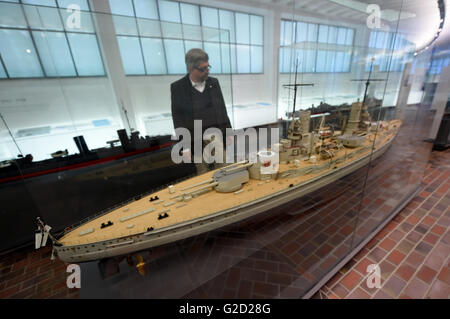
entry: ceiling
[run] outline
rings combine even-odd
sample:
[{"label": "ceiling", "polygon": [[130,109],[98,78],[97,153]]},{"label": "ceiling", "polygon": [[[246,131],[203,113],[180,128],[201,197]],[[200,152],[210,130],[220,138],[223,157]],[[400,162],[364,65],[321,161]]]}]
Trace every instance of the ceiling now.
[{"label": "ceiling", "polygon": [[[440,15],[437,0],[325,0],[240,0],[239,3],[246,2],[258,7],[263,7],[275,9],[277,8],[292,13],[294,8],[296,14],[305,15],[312,15],[318,17],[323,17],[329,20],[337,20],[350,23],[361,24],[366,24],[369,14],[366,10],[370,4],[374,4],[378,5],[381,11],[381,23],[382,29],[390,28],[390,30],[396,30],[398,25],[398,31],[406,34],[408,39],[416,44],[418,49],[426,46],[433,40],[439,27],[440,21]],[[436,43],[448,42],[450,37],[448,28],[449,16],[445,22],[443,30],[439,38]],[[449,4],[450,0],[445,0],[446,8],[446,12],[450,13]]]}]

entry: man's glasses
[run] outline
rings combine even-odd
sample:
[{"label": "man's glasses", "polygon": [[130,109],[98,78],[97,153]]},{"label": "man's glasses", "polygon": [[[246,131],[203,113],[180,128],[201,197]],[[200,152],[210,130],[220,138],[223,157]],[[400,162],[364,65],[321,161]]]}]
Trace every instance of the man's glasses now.
[{"label": "man's glasses", "polygon": [[196,67],[194,68],[201,72],[206,72],[206,71],[211,69],[211,65],[209,65],[207,66],[202,68]]}]

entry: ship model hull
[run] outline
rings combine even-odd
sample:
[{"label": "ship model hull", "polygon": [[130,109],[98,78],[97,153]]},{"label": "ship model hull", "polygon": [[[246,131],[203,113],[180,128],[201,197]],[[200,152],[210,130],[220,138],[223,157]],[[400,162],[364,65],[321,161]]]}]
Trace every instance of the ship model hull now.
[{"label": "ship model hull", "polygon": [[[78,263],[125,255],[177,241],[241,221],[315,191],[367,165],[373,160],[384,154],[394,140],[401,121],[391,121],[390,130],[372,142],[370,135],[375,139],[375,134],[369,135],[367,143],[355,149],[342,150],[339,156],[326,160],[321,160],[314,164],[308,164],[301,168],[293,169],[293,164],[280,165],[280,171],[275,179],[263,180],[252,180],[242,185],[242,190],[225,195],[213,190],[217,186],[217,182],[198,188],[195,198],[186,198],[186,192],[181,195],[182,187],[186,189],[190,188],[189,184],[207,179],[213,182],[218,170],[197,176],[197,180],[192,179],[172,186],[180,195],[174,194],[170,188],[138,200],[142,202],[134,205],[160,206],[149,210],[133,209],[133,204],[124,205],[115,211],[101,216],[89,222],[72,229],[61,237],[54,248],[58,258],[67,263]],[[209,211],[200,206],[189,206],[192,202],[204,200],[203,206],[218,203],[221,194],[223,203],[237,201],[224,209],[216,208]],[[107,232],[108,227],[112,228],[116,224],[128,224],[130,231],[115,231],[103,236],[101,232]],[[248,195],[270,185],[275,185],[273,190],[262,196]],[[166,222],[158,226],[158,222],[154,217],[150,223],[148,218],[144,221],[144,217],[152,214],[159,215],[158,219],[165,221],[175,218],[179,221]],[[181,217],[199,210],[199,214],[184,218],[175,216],[178,209]],[[297,171],[302,173],[288,179],[287,172]],[[249,200],[234,200],[240,196],[248,196]],[[205,195],[200,190],[208,188],[209,195]],[[140,212],[130,215],[134,210]]]}]

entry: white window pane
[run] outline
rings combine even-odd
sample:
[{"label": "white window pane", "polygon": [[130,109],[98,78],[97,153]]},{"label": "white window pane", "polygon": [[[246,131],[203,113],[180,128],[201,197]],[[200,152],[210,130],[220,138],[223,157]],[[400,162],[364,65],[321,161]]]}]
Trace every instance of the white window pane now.
[{"label": "white window pane", "polygon": [[97,41],[95,35],[87,34],[78,34],[68,33],[68,37],[73,56],[78,73],[81,76],[98,76],[105,75],[104,69]]},{"label": "white window pane", "polygon": [[37,6],[24,6],[24,10],[28,23],[31,28],[37,29],[54,30],[58,30],[62,31],[63,28],[59,14],[58,9],[54,8],[41,7]]},{"label": "white window pane", "polygon": [[203,49],[203,43],[199,41],[184,41],[185,43],[185,53],[192,49],[197,48]]},{"label": "white window pane", "polygon": [[240,44],[249,44],[250,42],[250,26],[249,15],[247,14],[237,13],[235,14],[236,22],[236,30],[238,30],[237,34],[236,35],[236,42]]},{"label": "white window pane", "polygon": [[168,40],[164,40],[164,45],[167,59],[168,71],[169,74],[182,74],[186,73],[185,59],[183,43],[181,40]]},{"label": "white window pane", "polygon": [[136,22],[134,17],[113,15],[113,20],[117,36],[118,35],[127,35],[136,36],[138,35],[138,31],[136,26]]},{"label": "white window pane", "polygon": [[68,8],[69,6],[74,4],[79,6],[81,11],[89,11],[89,7],[87,1],[88,0],[58,0],[58,4],[60,8]]},{"label": "white window pane", "polygon": [[343,70],[343,72],[350,72],[351,56],[351,54],[346,52],[344,55]]},{"label": "white window pane", "polygon": [[218,43],[213,43],[205,42],[204,45],[204,49],[207,53],[209,57],[209,63],[212,67],[210,72],[213,73],[218,74],[222,73],[221,60],[221,55],[220,44]]},{"label": "white window pane", "polygon": [[347,30],[346,28],[338,28],[337,44],[341,45],[345,45],[346,44],[346,40]]},{"label": "white window pane", "polygon": [[373,30],[370,34],[369,42],[369,46],[370,48],[374,48],[376,43],[376,32],[374,31]]},{"label": "white window pane", "polygon": [[236,45],[232,44],[230,45],[231,49],[231,69],[233,74],[237,73],[237,56],[236,54],[237,50]]},{"label": "white window pane", "polygon": [[328,39],[328,26],[322,25],[320,25],[319,28],[319,33],[318,42],[323,43],[327,43]]},{"label": "white window pane", "polygon": [[201,14],[203,30],[204,40],[207,41],[215,41],[219,42],[220,40],[220,33],[218,29],[219,27],[218,14],[218,10],[216,9],[211,8],[201,7]]},{"label": "white window pane", "polygon": [[145,74],[145,71],[142,54],[139,38],[135,37],[130,37],[118,36],[117,38],[125,74],[130,75],[141,75]]},{"label": "white window pane", "polygon": [[306,50],[306,61],[305,65],[304,72],[310,73],[315,72],[316,56],[316,51],[314,50]]},{"label": "white window pane", "polygon": [[47,76],[77,76],[65,35],[61,32],[45,32],[33,31],[33,35],[45,72]]},{"label": "white window pane", "polygon": [[147,74],[151,75],[154,74],[167,74],[166,63],[162,41],[161,39],[142,38],[142,45],[144,54],[144,58],[147,70]]},{"label": "white window pane", "polygon": [[161,37],[161,24],[159,20],[154,20],[138,18],[137,21],[138,23],[139,33],[141,36],[156,37]]},{"label": "white window pane", "polygon": [[199,8],[197,5],[195,5],[180,3],[181,15],[183,25],[184,24],[200,25],[200,21]]},{"label": "white window pane", "polygon": [[347,45],[353,45],[354,31],[353,29],[347,29],[346,44]]},{"label": "white window pane", "polygon": [[218,10],[213,8],[203,7],[201,7],[202,26],[214,28],[218,28],[219,27],[218,14]]},{"label": "white window pane", "polygon": [[[230,11],[223,10],[219,10],[220,29],[224,29],[229,31],[229,40],[231,43],[235,43],[235,30],[234,13]],[[224,42],[228,42],[228,39],[226,39],[227,35],[223,34],[222,35],[221,41]]]},{"label": "white window pane", "polygon": [[110,5],[111,13],[115,15],[119,15],[134,16],[134,12],[133,7],[131,0],[108,0],[110,1]]},{"label": "white window pane", "polygon": [[203,40],[206,41],[220,42],[221,33],[219,29],[208,27],[204,27],[202,28],[203,34]]},{"label": "white window pane", "polygon": [[0,3],[0,26],[7,27],[13,27],[26,28],[27,25],[21,6],[13,3]]},{"label": "white window pane", "polygon": [[319,50],[317,56],[317,63],[316,72],[326,72],[326,61],[327,51],[325,51]]},{"label": "white window pane", "polygon": [[221,48],[222,66],[222,73],[226,74],[230,74],[231,72],[231,46],[226,44],[221,44]]},{"label": "white window pane", "polygon": [[181,22],[180,17],[180,13],[179,6],[178,2],[159,0],[158,3],[159,3],[159,7],[160,19],[163,21],[174,22],[179,23]]},{"label": "white window pane", "polygon": [[0,29],[0,43],[2,44],[0,47],[0,53],[11,78],[20,77],[40,77],[44,76],[30,36],[28,31],[10,30]]},{"label": "white window pane", "polygon": [[328,36],[328,43],[333,44],[335,44],[337,41],[337,27],[331,26],[329,27]]},{"label": "white window pane", "polygon": [[236,57],[237,63],[237,69],[238,73],[250,73],[250,47],[246,45],[237,45],[236,47],[237,59]]},{"label": "white window pane", "polygon": [[307,41],[308,32],[307,25],[306,23],[301,22],[297,22],[296,25],[296,43],[304,42]]},{"label": "white window pane", "polygon": [[225,30],[221,29],[220,32],[220,41],[224,43],[230,43],[230,32],[227,30]]},{"label": "white window pane", "polygon": [[260,16],[250,15],[250,22],[251,40],[251,44],[256,45],[262,45],[263,43],[263,18]]},{"label": "white window pane", "polygon": [[2,64],[0,62],[0,78],[7,78],[7,75],[4,69]]},{"label": "white window pane", "polygon": [[280,72],[285,73],[290,72],[291,53],[291,49],[287,48],[280,48],[280,57],[279,62]]},{"label": "white window pane", "polygon": [[183,35],[184,39],[195,40],[201,41],[202,39],[202,27],[198,25],[191,25],[183,24]]},{"label": "white window pane", "polygon": [[263,48],[259,46],[251,46],[251,73],[263,73]]},{"label": "white window pane", "polygon": [[284,61],[284,71],[287,72],[293,72],[294,70],[294,66],[295,60],[294,51],[290,48],[285,48],[284,56],[285,54]]},{"label": "white window pane", "polygon": [[295,24],[291,22],[287,21],[285,22],[284,35],[284,45],[291,45],[294,41],[295,29],[294,31]]},{"label": "white window pane", "polygon": [[[286,22],[282,20],[281,22],[280,29],[280,46],[284,46],[285,44],[285,40],[284,42],[285,36],[285,24]],[[280,53],[281,55],[281,50]]]},{"label": "white window pane", "polygon": [[318,30],[318,26],[319,25],[315,24],[308,23],[308,37],[307,41],[312,42],[317,42]]},{"label": "white window pane", "polygon": [[163,38],[171,38],[182,39],[182,26],[180,23],[168,22],[161,22],[162,32]]},{"label": "white window pane", "polygon": [[383,48],[385,41],[385,34],[386,36],[385,32],[377,32],[376,48]]},{"label": "white window pane", "polygon": [[51,6],[56,7],[56,5],[55,0],[23,0],[21,1],[25,4],[39,5],[44,6]]},{"label": "white window pane", "polygon": [[159,19],[157,7],[156,2],[156,0],[134,0],[135,11],[138,18],[142,18],[149,19],[157,20]]},{"label": "white window pane", "polygon": [[335,51],[327,51],[327,56],[326,61],[325,72],[334,72],[335,59],[336,53]]},{"label": "white window pane", "polygon": [[344,60],[344,52],[336,52],[336,60],[334,68],[334,72],[343,72],[344,70],[343,66]]},{"label": "white window pane", "polygon": [[305,60],[304,51],[302,50],[296,49],[294,52],[294,57],[292,62],[293,64],[293,69],[294,73],[296,70],[295,70],[297,67],[297,72],[303,72],[303,71],[305,64]]}]

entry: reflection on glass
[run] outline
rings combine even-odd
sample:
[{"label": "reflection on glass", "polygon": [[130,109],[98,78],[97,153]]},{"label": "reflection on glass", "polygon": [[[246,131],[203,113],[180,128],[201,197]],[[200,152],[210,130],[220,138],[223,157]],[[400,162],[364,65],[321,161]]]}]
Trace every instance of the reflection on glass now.
[{"label": "reflection on glass", "polygon": [[111,8],[111,12],[113,15],[117,15],[134,16],[134,12],[133,7],[131,0],[109,0],[110,8]]},{"label": "reflection on glass", "polygon": [[68,33],[68,37],[73,56],[79,76],[100,76],[105,75],[102,60],[100,55],[99,50],[98,44],[95,35],[87,34],[78,34]]},{"label": "reflection on glass", "polygon": [[140,18],[153,19],[157,20],[159,18],[158,13],[156,2],[156,0],[134,0],[134,4],[137,18]]},{"label": "reflection on glass", "polygon": [[37,29],[58,30],[63,30],[63,25],[62,27],[61,19],[57,10],[53,8],[40,7],[28,6],[23,7],[25,13],[28,24],[31,28]]},{"label": "reflection on glass", "polygon": [[212,67],[210,71],[210,73],[214,74],[215,73],[222,73],[221,56],[220,44],[218,43],[211,43],[205,42],[204,46],[204,50],[208,53],[209,57],[209,63]]},{"label": "reflection on glass", "polygon": [[5,27],[13,27],[26,28],[27,24],[24,16],[21,7],[15,4],[4,3],[0,3],[0,26]]},{"label": "reflection on glass", "polygon": [[235,14],[236,24],[236,29],[240,31],[236,33],[236,43],[241,44],[249,44],[250,42],[250,26],[249,15],[247,14],[237,13]]},{"label": "reflection on glass", "polygon": [[163,45],[161,39],[142,38],[142,43],[144,58],[147,70],[147,74],[151,75],[152,74],[167,74],[166,64]]},{"label": "reflection on glass", "polygon": [[181,22],[184,24],[200,25],[200,19],[199,10],[198,6],[184,3],[180,3],[181,15]]},{"label": "reflection on glass", "polygon": [[250,73],[250,47],[246,45],[237,45],[236,47],[236,51],[237,69],[239,73]]},{"label": "reflection on glass", "polygon": [[44,76],[42,69],[29,33],[26,31],[16,30],[0,29],[0,42],[2,45],[0,48],[0,53],[10,76],[11,77],[40,77]]},{"label": "reflection on glass", "polygon": [[143,63],[142,57],[141,46],[139,42],[139,38],[135,37],[118,36],[117,37],[121,55],[124,68],[126,74],[133,75],[141,75],[145,74],[144,61]]},{"label": "reflection on glass", "polygon": [[163,21],[180,23],[181,22],[180,18],[179,3],[177,2],[172,1],[158,0],[160,16],[160,19]]},{"label": "reflection on glass", "polygon": [[184,55],[184,51],[183,42],[180,40],[169,40],[164,40],[164,45],[167,59],[168,71],[169,74],[183,74],[186,68],[184,60],[185,56]]},{"label": "reflection on glass", "polygon": [[77,76],[75,69],[68,44],[64,33],[60,32],[47,32],[33,31],[33,37],[40,55],[41,61],[47,76]]},{"label": "reflection on glass", "polygon": [[263,63],[263,47],[257,46],[251,46],[251,73],[262,73],[263,71],[262,67]]},{"label": "reflection on glass", "polygon": [[57,0],[59,8],[67,8],[70,6],[71,6],[75,5],[80,7],[80,10],[85,11],[89,11],[89,6],[87,0]]},{"label": "reflection on glass", "polygon": [[184,41],[185,45],[185,53],[186,53],[190,50],[194,48],[198,48],[202,49],[203,47],[203,46],[202,42],[198,41]]}]

